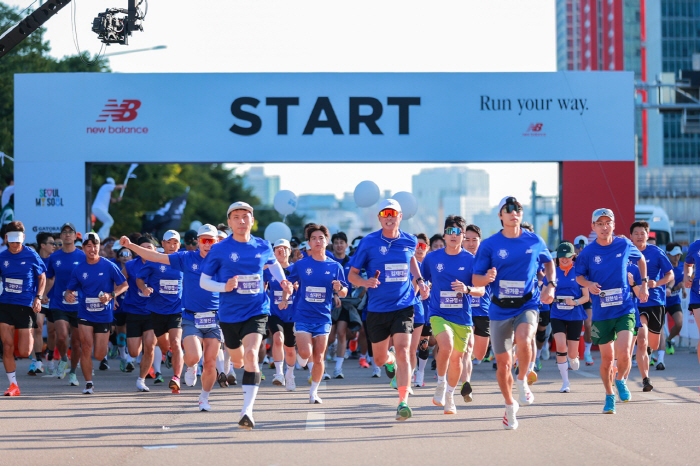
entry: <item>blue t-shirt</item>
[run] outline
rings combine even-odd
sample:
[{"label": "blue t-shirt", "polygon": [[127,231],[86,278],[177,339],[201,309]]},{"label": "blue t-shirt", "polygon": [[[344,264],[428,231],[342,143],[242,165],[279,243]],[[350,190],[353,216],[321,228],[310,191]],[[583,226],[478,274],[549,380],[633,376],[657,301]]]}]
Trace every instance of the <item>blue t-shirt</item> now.
[{"label": "blue t-shirt", "polygon": [[592,308],[592,321],[606,320],[620,317],[634,312],[634,305],[630,296],[630,289],[627,274],[627,265],[629,261],[636,262],[644,257],[641,253],[627,238],[615,237],[609,246],[601,246],[596,240],[584,248],[577,258],[575,264],[575,270],[576,276],[584,276],[587,280],[600,284],[602,295],[591,294]]},{"label": "blue t-shirt", "polygon": [[700,240],[695,240],[689,247],[685,260],[685,264],[695,265],[695,270],[694,276],[690,290],[689,298],[690,298],[689,304],[696,304],[700,303],[700,273],[698,272],[696,263],[700,258]]},{"label": "blue t-shirt", "polygon": [[672,269],[674,274],[674,284],[670,292],[670,296],[666,296],[666,306],[669,307],[674,305],[681,304],[682,293],[683,285],[683,270],[684,268],[681,262],[678,266]]},{"label": "blue t-shirt", "polygon": [[72,304],[67,303],[63,296],[65,292],[73,270],[80,264],[86,260],[86,256],[82,250],[76,248],[72,253],[65,253],[61,248],[49,256],[49,261],[47,269],[47,279],[55,278],[54,283],[49,295],[51,309],[55,309],[67,312],[77,312],[79,308],[80,293],[77,297],[76,303]]},{"label": "blue t-shirt", "polygon": [[489,310],[491,303],[491,284],[485,286],[485,291],[484,295],[480,297],[474,296],[470,296],[470,304],[472,313],[472,317],[489,317]]},{"label": "blue t-shirt", "polygon": [[10,304],[25,306],[32,306],[33,303],[38,293],[38,277],[46,272],[44,262],[41,258],[35,251],[28,247],[24,246],[17,254],[12,254],[9,249],[0,253],[0,273],[3,283],[3,291],[0,297],[0,302]]},{"label": "blue t-shirt", "polygon": [[[288,299],[288,305],[286,309],[280,310],[279,305],[282,300],[283,292],[280,284],[272,275],[269,269],[265,269],[263,273],[264,282],[267,286],[267,290],[270,300],[270,313],[280,318],[283,322],[288,323],[293,322],[294,310],[294,292]],[[290,269],[283,269],[287,278],[291,274]]]},{"label": "blue t-shirt", "polygon": [[331,313],[333,305],[333,281],[337,280],[341,282],[343,286],[347,287],[342,267],[338,262],[328,257],[322,263],[309,256],[291,265],[289,269],[290,273],[288,278],[290,282],[299,284],[294,300],[294,314],[293,321],[297,323],[318,324],[331,324]]},{"label": "blue t-shirt", "polygon": [[150,298],[145,296],[137,286],[137,279],[139,273],[145,264],[141,258],[137,257],[127,262],[124,266],[127,274],[127,282],[130,288],[124,293],[125,297],[121,305],[126,313],[141,315],[150,315],[147,305]]},{"label": "blue t-shirt", "polygon": [[[351,257],[346,255],[343,259],[337,259],[332,253],[329,257],[327,253],[327,256],[336,261],[340,264],[343,269],[344,274],[347,279],[351,268]],[[354,286],[348,282],[348,297],[351,293],[354,289]]]},{"label": "blue t-shirt", "polygon": [[492,299],[489,308],[489,319],[496,321],[509,319],[518,315],[526,310],[539,308],[539,301],[540,291],[537,286],[537,271],[540,265],[551,261],[552,257],[543,239],[537,235],[526,230],[521,230],[521,235],[517,238],[506,238],[500,231],[482,242],[477,253],[473,273],[477,275],[485,275],[492,267],[496,267],[497,273],[496,279],[490,284],[492,295],[500,299],[509,298],[521,298],[532,292],[532,297],[519,308],[501,308]]},{"label": "blue t-shirt", "polygon": [[202,273],[215,278],[218,282],[225,282],[234,277],[238,276],[238,287],[230,292],[220,292],[220,304],[218,314],[219,322],[230,323],[242,322],[254,316],[270,314],[270,299],[264,289],[263,270],[266,265],[274,264],[276,260],[271,245],[266,241],[252,236],[247,243],[236,241],[232,235],[213,245],[202,264]]},{"label": "blue t-shirt", "polygon": [[[639,307],[639,299],[634,292],[634,290],[630,287],[631,298],[634,304],[635,312],[635,327],[638,328],[642,326],[640,318]],[[628,262],[627,271],[631,273],[633,277],[633,281],[638,284],[641,283],[641,275],[637,264],[632,262]]]},{"label": "blue t-shirt", "polygon": [[458,280],[468,286],[472,286],[472,277],[474,258],[472,254],[464,250],[455,255],[449,255],[444,248],[427,255],[423,262],[423,277],[432,284],[430,296],[428,303],[431,317],[440,317],[450,322],[460,325],[472,326],[471,301],[469,295],[452,291],[451,283]]},{"label": "blue t-shirt", "polygon": [[[581,287],[576,280],[576,275],[573,268],[567,273],[559,267],[555,269],[556,275],[557,287],[555,290],[555,300],[550,306],[550,318],[554,318],[569,321],[586,320],[587,314],[582,305],[574,306],[567,305],[565,302],[558,302],[558,300],[563,300],[567,298],[574,300],[582,298],[583,295]],[[548,281],[545,276],[544,281],[545,287]]]},{"label": "blue t-shirt", "polygon": [[[426,317],[427,303],[424,303],[419,293],[420,292],[416,292],[416,301],[414,305],[414,326],[419,325],[423,325],[428,321]],[[422,275],[422,264],[423,263],[419,262],[419,268],[421,271],[421,277]],[[411,282],[414,278],[411,273],[410,276]],[[346,274],[347,277],[347,271]]]},{"label": "blue t-shirt", "polygon": [[390,240],[382,236],[382,229],[369,234],[362,239],[355,253],[352,257],[350,266],[359,270],[366,269],[368,279],[374,277],[377,270],[380,272],[379,280],[380,284],[377,288],[371,288],[367,289],[368,299],[367,305],[369,312],[380,313],[392,312],[412,306],[416,303],[416,296],[410,278],[410,262],[415,253],[417,241],[415,236],[399,231],[399,237]]},{"label": "blue t-shirt", "polygon": [[183,273],[169,265],[147,261],[138,273],[137,277],[143,280],[153,291],[147,302],[147,308],[150,312],[163,315],[169,315],[182,313],[182,293]]},{"label": "blue t-shirt", "polygon": [[184,273],[182,297],[182,304],[184,309],[192,312],[183,312],[183,319],[194,321],[194,312],[204,312],[217,311],[219,307],[219,293],[205,290],[200,285],[201,272],[204,259],[199,250],[193,251],[179,251],[168,256],[172,268]]},{"label": "blue t-shirt", "polygon": [[80,264],[73,270],[67,289],[74,291],[79,291],[79,299],[78,318],[97,323],[111,323],[113,319],[114,300],[110,300],[106,305],[99,301],[99,292],[109,293],[114,291],[115,287],[127,281],[115,263],[101,257],[96,264],[88,264],[86,260]]},{"label": "blue t-shirt", "polygon": [[[673,268],[666,254],[657,246],[648,244],[642,253],[645,258],[647,266],[647,275],[650,280],[659,280],[663,278],[665,274],[672,270]],[[649,289],[649,300],[645,303],[639,303],[639,307],[642,308],[654,306],[665,305],[666,303],[665,286],[657,287]]]}]

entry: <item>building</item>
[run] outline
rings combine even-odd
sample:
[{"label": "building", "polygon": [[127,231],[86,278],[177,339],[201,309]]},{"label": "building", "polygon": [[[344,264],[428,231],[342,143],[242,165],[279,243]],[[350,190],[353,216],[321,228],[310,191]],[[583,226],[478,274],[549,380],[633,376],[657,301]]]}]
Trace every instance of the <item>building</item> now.
[{"label": "building", "polygon": [[280,189],[280,180],[279,176],[266,176],[264,173],[264,168],[261,166],[250,167],[248,171],[243,174],[243,179],[244,187],[251,189],[253,194],[260,199],[261,205],[268,206],[273,204],[274,197]]}]

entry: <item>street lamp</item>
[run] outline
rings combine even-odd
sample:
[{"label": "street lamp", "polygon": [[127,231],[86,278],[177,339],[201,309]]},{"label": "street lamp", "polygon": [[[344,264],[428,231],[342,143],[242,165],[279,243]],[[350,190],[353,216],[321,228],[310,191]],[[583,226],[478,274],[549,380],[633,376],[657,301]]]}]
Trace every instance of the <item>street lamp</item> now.
[{"label": "street lamp", "polygon": [[126,54],[139,52],[155,50],[159,50],[167,48],[167,46],[165,45],[159,45],[153,47],[122,51],[118,52],[110,53],[108,53],[101,56],[106,57]]}]

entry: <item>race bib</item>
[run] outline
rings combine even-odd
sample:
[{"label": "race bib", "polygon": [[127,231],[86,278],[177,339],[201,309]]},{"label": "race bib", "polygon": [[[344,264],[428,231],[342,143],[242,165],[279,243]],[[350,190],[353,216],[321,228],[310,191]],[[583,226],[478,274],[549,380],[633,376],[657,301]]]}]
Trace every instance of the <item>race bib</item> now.
[{"label": "race bib", "polygon": [[326,299],[326,287],[317,287],[307,286],[305,289],[305,299],[307,302],[318,303],[324,303]]},{"label": "race bib", "polygon": [[615,289],[601,290],[599,295],[601,307],[608,307],[620,305],[623,303],[623,294],[621,288],[617,288]]},{"label": "race bib", "polygon": [[163,279],[159,281],[160,288],[159,289],[160,294],[178,294],[179,288],[179,280],[165,280]]},{"label": "race bib", "polygon": [[260,291],[260,276],[261,275],[257,274],[252,275],[238,275],[238,283],[237,292],[240,294],[258,294]]},{"label": "race bib", "polygon": [[463,293],[459,293],[455,291],[440,291],[440,308],[463,308]]},{"label": "race bib", "polygon": [[78,303],[78,296],[79,295],[75,294],[76,298],[76,301],[72,303],[67,302],[65,298],[65,295],[62,299],[62,304],[67,305],[77,305]]},{"label": "race bib", "polygon": [[216,319],[214,310],[213,311],[205,312],[194,313],[194,319],[195,327],[199,329],[207,329],[216,327]]},{"label": "race bib", "polygon": [[499,280],[499,292],[498,299],[517,298],[522,298],[525,294],[525,281],[521,281]]},{"label": "race bib", "polygon": [[408,264],[385,264],[385,282],[404,282],[408,280]]},{"label": "race bib", "polygon": [[[283,292],[282,290],[275,290],[274,293],[273,304],[278,305],[282,302]],[[293,302],[291,297],[292,296],[288,297],[287,303],[291,306]]]},{"label": "race bib", "polygon": [[99,298],[93,298],[87,297],[85,298],[85,302],[86,310],[89,312],[100,312],[104,310],[105,309],[105,305],[101,302]]},{"label": "race bib", "polygon": [[470,307],[480,307],[481,303],[481,298],[479,297],[473,296],[471,295],[469,296],[470,300]]},{"label": "race bib", "polygon": [[673,297],[680,296],[682,290],[680,289],[676,290],[672,290],[670,293],[670,296]]},{"label": "race bib", "polygon": [[9,293],[22,293],[23,284],[23,280],[21,279],[5,278],[4,283],[4,290]]},{"label": "race bib", "polygon": [[572,299],[570,300],[576,299],[572,296],[556,296],[556,298],[554,299],[561,300],[561,302],[557,302],[557,308],[561,310],[571,310],[575,307],[573,306],[567,305],[565,302],[566,299]]}]

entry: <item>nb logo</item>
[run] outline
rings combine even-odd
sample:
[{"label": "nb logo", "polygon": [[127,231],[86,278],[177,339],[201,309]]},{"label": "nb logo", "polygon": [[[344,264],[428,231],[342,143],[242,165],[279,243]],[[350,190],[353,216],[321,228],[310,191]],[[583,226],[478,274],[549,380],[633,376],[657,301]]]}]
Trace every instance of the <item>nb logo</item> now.
[{"label": "nb logo", "polygon": [[137,116],[137,111],[141,105],[141,100],[125,99],[119,104],[116,99],[109,99],[107,103],[96,121],[99,122],[105,122],[111,119],[114,122],[126,122],[134,120]]},{"label": "nb logo", "polygon": [[544,123],[534,123],[530,124],[527,130],[529,132],[539,132],[542,130],[543,124]]}]

